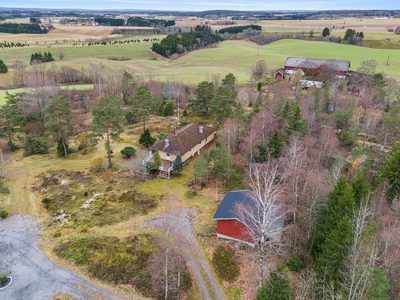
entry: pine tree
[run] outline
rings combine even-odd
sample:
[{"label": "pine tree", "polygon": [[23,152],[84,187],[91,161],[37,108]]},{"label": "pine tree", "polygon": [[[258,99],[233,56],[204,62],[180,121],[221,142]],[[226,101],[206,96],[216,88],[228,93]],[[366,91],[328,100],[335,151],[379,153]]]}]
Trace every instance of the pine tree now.
[{"label": "pine tree", "polygon": [[270,150],[270,155],[274,158],[279,158],[282,154],[282,150],[283,144],[284,146],[283,139],[279,136],[279,132],[277,128],[272,136],[268,144],[269,152]]},{"label": "pine tree", "polygon": [[201,187],[202,188],[204,183],[206,186],[207,180],[207,179],[211,171],[210,158],[208,154],[204,153],[195,161],[194,165],[194,169],[193,178],[200,181]]},{"label": "pine tree", "polygon": [[165,116],[165,112],[164,101],[161,101],[159,105],[158,111],[158,115],[161,116]]},{"label": "pine tree", "polygon": [[188,115],[188,113],[186,109],[184,109],[183,114],[184,117],[187,117]]},{"label": "pine tree", "polygon": [[162,165],[161,156],[160,158],[159,150],[157,147],[154,153],[154,166],[157,171]]},{"label": "pine tree", "polygon": [[347,255],[347,250],[351,240],[351,232],[350,221],[353,216],[355,206],[354,195],[352,189],[347,183],[346,179],[342,176],[337,183],[329,195],[329,200],[328,207],[321,212],[321,216],[316,229],[314,240],[314,247],[313,252],[316,258],[316,270],[322,275],[328,274],[326,279],[337,280],[342,269]]},{"label": "pine tree", "polygon": [[228,86],[222,86],[217,89],[217,91],[216,96],[211,100],[210,105],[211,110],[217,117],[217,121],[220,123],[224,123],[225,119],[225,118],[229,117],[232,113],[237,104],[236,99],[236,94],[232,93]]},{"label": "pine tree", "polygon": [[15,144],[16,135],[22,130],[23,117],[18,109],[18,99],[20,94],[10,94],[6,91],[6,103],[2,106],[0,106],[0,137],[6,137],[8,145],[12,151],[16,150],[17,148]]},{"label": "pine tree", "polygon": [[122,101],[115,97],[102,97],[97,105],[92,109],[93,118],[92,123],[90,127],[92,131],[91,136],[92,144],[96,145],[100,139],[104,139],[104,134],[106,134],[106,140],[105,147],[107,151],[109,163],[109,168],[113,167],[112,166],[111,157],[111,145],[110,138],[114,141],[119,140],[120,136],[124,131],[121,125],[124,123],[125,117],[125,111],[121,108],[123,103]]},{"label": "pine tree", "polygon": [[385,276],[385,271],[382,269],[375,267],[372,271],[373,276],[368,292],[367,300],[388,300],[392,299],[387,294],[391,288],[389,279]]},{"label": "pine tree", "polygon": [[222,180],[225,186],[227,186],[230,175],[231,175],[234,162],[232,155],[229,148],[226,146],[225,141],[222,141],[220,147],[216,147],[212,149],[214,151],[210,152],[210,156],[214,161],[214,175],[218,178]]},{"label": "pine tree", "polygon": [[143,130],[145,131],[146,130],[145,121],[146,123],[146,118],[149,114],[148,110],[149,111],[152,98],[151,94],[149,90],[146,86],[140,86],[137,90],[133,97],[133,103],[132,107],[137,113],[138,118],[142,118],[143,120]]},{"label": "pine tree", "polygon": [[154,144],[156,140],[156,138],[153,138],[151,135],[149,130],[147,128],[141,135],[140,139],[139,140],[139,144],[144,145],[142,146],[148,147]]},{"label": "pine tree", "polygon": [[178,153],[175,159],[172,164],[173,170],[172,172],[178,175],[183,171],[183,166],[182,159],[179,153]]},{"label": "pine tree", "polygon": [[68,147],[66,139],[73,133],[74,129],[73,122],[72,107],[68,99],[61,96],[53,98],[43,111],[46,116],[47,121],[45,125],[47,129],[46,132],[46,136],[52,135],[54,137],[61,140],[63,146],[65,158],[68,156]]},{"label": "pine tree", "polygon": [[291,105],[290,105],[289,101],[286,101],[285,105],[282,112],[282,118],[287,120],[288,119],[290,118],[292,113],[291,109]]},{"label": "pine tree", "polygon": [[297,106],[295,111],[293,115],[288,119],[288,125],[290,125],[285,128],[285,130],[288,136],[295,134],[300,136],[304,136],[306,132],[306,121],[302,119],[301,115],[301,111],[299,106]]},{"label": "pine tree", "polygon": [[189,104],[192,108],[195,113],[199,114],[203,114],[206,116],[208,116],[210,104],[211,100],[214,98],[215,92],[215,87],[213,83],[211,82],[204,81],[200,83],[199,83],[197,87],[194,91],[195,96],[196,94],[196,99],[191,99]]}]

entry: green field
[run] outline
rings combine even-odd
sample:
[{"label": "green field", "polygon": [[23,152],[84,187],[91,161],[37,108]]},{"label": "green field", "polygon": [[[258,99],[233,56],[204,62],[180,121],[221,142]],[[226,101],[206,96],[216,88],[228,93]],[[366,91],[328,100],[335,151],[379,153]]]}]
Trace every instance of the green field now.
[{"label": "green field", "polygon": [[[400,54],[399,50],[383,49],[374,49],[333,43],[309,41],[290,39],[292,40],[282,40],[263,46],[246,41],[224,41],[216,48],[211,48],[194,51],[178,59],[171,61],[165,59],[151,60],[150,43],[130,44],[108,46],[74,47],[63,47],[67,58],[63,60],[54,62],[59,65],[67,65],[80,70],[82,66],[87,67],[94,63],[102,63],[113,69],[126,69],[133,73],[142,74],[151,74],[153,78],[165,80],[173,76],[187,83],[196,84],[204,80],[211,80],[212,74],[219,74],[224,75],[231,72],[238,78],[240,83],[248,83],[251,67],[259,60],[265,60],[269,68],[273,69],[282,67],[287,57],[292,56],[327,59],[347,60],[351,61],[351,70],[356,70],[362,61],[374,59],[378,62],[377,71],[384,72],[389,76],[400,80]],[[28,63],[33,49],[26,48],[0,49],[1,57],[9,64],[18,59]],[[130,57],[130,61],[111,61],[106,59],[110,55]],[[57,48],[36,48],[35,51],[51,51],[56,59]],[[390,64],[386,65],[387,57],[390,56]]]},{"label": "green field", "polygon": [[311,28],[305,29],[289,29],[285,28],[287,29],[265,29],[262,31],[267,32],[294,32],[298,33],[305,32],[307,34],[312,30],[314,30],[314,33],[322,32],[322,30],[318,29]]}]

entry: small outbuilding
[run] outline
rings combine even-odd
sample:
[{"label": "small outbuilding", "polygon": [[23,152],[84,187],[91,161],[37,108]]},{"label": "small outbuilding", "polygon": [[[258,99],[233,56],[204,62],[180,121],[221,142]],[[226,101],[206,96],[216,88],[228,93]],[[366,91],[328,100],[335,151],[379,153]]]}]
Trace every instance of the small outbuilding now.
[{"label": "small outbuilding", "polygon": [[[241,190],[239,191],[233,191],[227,192],[212,219],[217,221],[217,237],[227,239],[245,242],[251,245],[254,244],[253,238],[249,232],[248,228],[241,220],[241,211],[245,206],[248,211],[257,211],[252,196],[252,192],[248,190]],[[283,229],[285,219],[279,208],[278,210],[276,205],[272,205],[273,210],[270,217],[275,220],[268,228],[269,233],[267,237],[278,240],[281,240],[281,235],[277,235],[275,229]]]},{"label": "small outbuilding", "polygon": [[275,71],[274,76],[275,78],[279,78],[284,79],[286,74],[287,73],[283,70],[280,70],[276,72]]}]

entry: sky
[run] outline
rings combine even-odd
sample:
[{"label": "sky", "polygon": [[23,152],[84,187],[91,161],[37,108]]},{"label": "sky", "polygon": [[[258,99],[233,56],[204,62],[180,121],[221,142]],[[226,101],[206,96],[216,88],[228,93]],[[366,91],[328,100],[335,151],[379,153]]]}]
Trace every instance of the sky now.
[{"label": "sky", "polygon": [[55,8],[59,9],[66,8],[89,9],[141,9],[164,10],[193,11],[212,10],[216,9],[239,10],[334,10],[347,9],[345,10],[368,9],[400,9],[400,1],[396,0],[384,0],[380,1],[374,0],[312,0],[305,1],[287,0],[269,0],[260,0],[256,1],[248,0],[202,0],[198,1],[188,0],[0,0],[0,7],[31,8]]}]

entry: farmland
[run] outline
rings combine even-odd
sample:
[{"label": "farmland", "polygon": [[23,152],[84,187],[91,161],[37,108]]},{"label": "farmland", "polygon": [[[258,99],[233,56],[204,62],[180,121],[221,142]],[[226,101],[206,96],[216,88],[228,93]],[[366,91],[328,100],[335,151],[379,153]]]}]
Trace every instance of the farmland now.
[{"label": "farmland", "polygon": [[[102,63],[113,69],[125,68],[135,73],[146,73],[165,81],[172,76],[185,82],[195,84],[208,78],[213,74],[226,74],[230,72],[234,73],[240,82],[245,84],[249,79],[249,72],[252,66],[259,60],[265,60],[269,68],[274,69],[282,67],[287,57],[292,56],[346,60],[351,61],[351,70],[356,70],[362,61],[374,59],[378,62],[377,70],[397,79],[400,79],[400,56],[398,50],[378,49],[322,42],[298,40],[282,40],[263,46],[246,41],[224,41],[216,48],[198,50],[190,53],[178,59],[171,61],[165,59],[153,60],[149,48],[152,43],[148,42],[107,46],[78,46],[74,47],[66,45],[62,47],[66,55],[64,60],[54,62],[59,65],[66,65],[80,69],[83,66]],[[54,46],[50,48],[41,47],[4,49],[0,50],[4,61],[9,64],[16,60],[21,60],[28,64],[31,52],[50,51],[57,60],[58,47]],[[128,61],[110,61],[106,59],[111,55],[115,55],[132,58]],[[390,56],[390,63],[386,65],[388,56]]]}]

